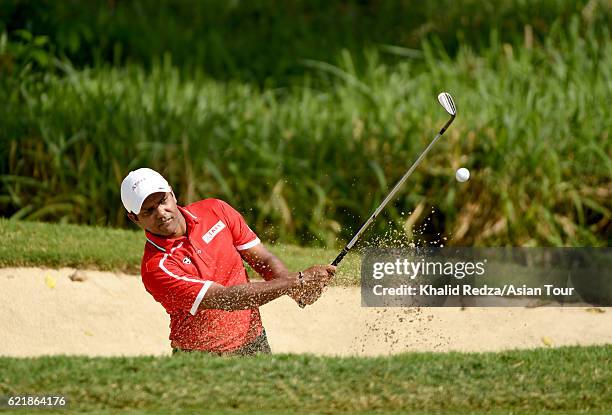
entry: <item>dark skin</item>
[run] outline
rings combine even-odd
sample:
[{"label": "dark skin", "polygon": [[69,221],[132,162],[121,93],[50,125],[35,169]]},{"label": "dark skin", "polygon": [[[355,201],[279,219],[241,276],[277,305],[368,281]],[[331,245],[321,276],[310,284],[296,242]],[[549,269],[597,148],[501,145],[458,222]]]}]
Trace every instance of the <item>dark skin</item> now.
[{"label": "dark skin", "polygon": [[[335,273],[336,267],[329,265],[316,265],[302,271],[303,277],[301,283],[298,277],[298,273],[290,272],[280,259],[267,250],[261,243],[251,248],[240,251],[242,258],[267,281],[261,282],[253,282],[227,287],[217,283],[213,283],[206,293],[199,308],[212,309],[221,309],[230,311],[256,308],[284,295],[289,295],[296,301],[300,300],[305,304],[312,304],[317,300]],[[164,193],[160,192],[152,194],[144,200],[139,215],[129,212],[128,217],[141,228],[156,235],[173,239],[185,236],[187,232],[187,228],[185,219],[177,206],[177,201],[173,192]]]}]

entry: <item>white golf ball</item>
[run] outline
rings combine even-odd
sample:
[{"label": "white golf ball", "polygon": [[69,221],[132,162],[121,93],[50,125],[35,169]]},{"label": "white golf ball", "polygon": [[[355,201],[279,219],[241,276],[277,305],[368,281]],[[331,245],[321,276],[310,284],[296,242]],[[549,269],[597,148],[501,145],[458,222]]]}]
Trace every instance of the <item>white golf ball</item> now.
[{"label": "white golf ball", "polygon": [[470,173],[468,169],[462,167],[457,170],[455,176],[457,181],[462,182],[464,182],[468,180],[470,176]]}]

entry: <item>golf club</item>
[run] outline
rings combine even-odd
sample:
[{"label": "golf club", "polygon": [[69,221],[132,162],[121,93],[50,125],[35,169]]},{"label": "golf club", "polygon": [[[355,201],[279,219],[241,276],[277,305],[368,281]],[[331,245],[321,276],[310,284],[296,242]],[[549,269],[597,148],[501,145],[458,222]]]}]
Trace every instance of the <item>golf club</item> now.
[{"label": "golf club", "polygon": [[371,224],[388,203],[395,195],[402,185],[413,172],[432,147],[448,128],[454,120],[456,115],[456,108],[451,95],[446,92],[443,92],[438,95],[438,101],[451,117],[441,129],[432,141],[398,182],[370,217],[361,227],[350,241],[342,250],[330,265],[337,266],[358,240],[362,234]]},{"label": "golf club", "polygon": [[[342,250],[330,265],[336,266],[341,262],[344,257],[356,243],[363,233],[371,224],[388,203],[395,195],[402,185],[413,172],[425,156],[437,141],[444,133],[455,119],[456,113],[456,108],[451,95],[446,92],[443,92],[438,95],[438,101],[451,117],[441,129],[435,137],[403,176],[397,183],[370,217],[361,227],[346,246]],[[301,301],[298,301],[299,307],[304,308],[305,304]]]}]

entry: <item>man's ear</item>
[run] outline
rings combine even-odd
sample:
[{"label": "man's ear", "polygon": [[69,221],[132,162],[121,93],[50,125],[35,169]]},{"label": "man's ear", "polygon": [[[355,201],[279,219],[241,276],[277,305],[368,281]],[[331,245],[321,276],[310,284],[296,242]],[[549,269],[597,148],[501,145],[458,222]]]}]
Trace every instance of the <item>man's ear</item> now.
[{"label": "man's ear", "polygon": [[171,193],[175,203],[178,203],[177,199],[171,187],[170,193]]},{"label": "man's ear", "polygon": [[138,219],[137,215],[131,212],[128,212],[127,215],[129,219],[137,225],[140,226],[140,223]]}]

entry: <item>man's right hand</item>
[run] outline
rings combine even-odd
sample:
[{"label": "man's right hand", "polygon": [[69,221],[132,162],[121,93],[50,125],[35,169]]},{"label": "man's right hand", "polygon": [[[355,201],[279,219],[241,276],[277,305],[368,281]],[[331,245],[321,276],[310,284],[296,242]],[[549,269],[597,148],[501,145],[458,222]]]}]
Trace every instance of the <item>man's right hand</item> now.
[{"label": "man's right hand", "polygon": [[328,265],[315,265],[302,271],[302,279],[300,284],[299,280],[289,294],[290,297],[300,304],[308,305],[312,304],[318,300],[327,285],[336,272],[336,266]]}]

